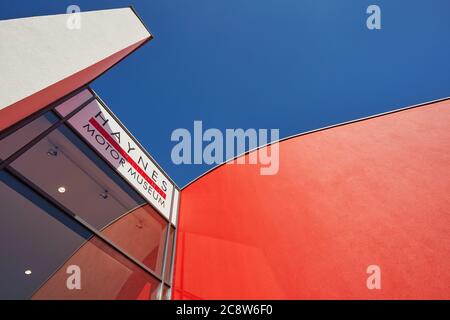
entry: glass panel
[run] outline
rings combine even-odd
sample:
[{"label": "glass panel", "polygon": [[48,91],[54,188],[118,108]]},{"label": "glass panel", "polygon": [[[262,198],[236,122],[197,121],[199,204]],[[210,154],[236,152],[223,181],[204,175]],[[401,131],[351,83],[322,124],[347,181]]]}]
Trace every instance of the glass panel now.
[{"label": "glass panel", "polygon": [[153,270],[158,274],[161,274],[163,250],[164,250],[164,244],[167,227],[167,223],[148,203],[133,210],[102,230],[102,234],[111,239],[120,247],[126,248],[127,252]]},{"label": "glass panel", "polygon": [[[77,251],[39,290],[33,297],[34,300],[47,299],[85,299],[92,300],[97,299],[116,300],[131,299],[136,300],[145,300],[156,299],[157,290],[159,285],[159,281],[133,263],[97,237],[94,237]],[[73,286],[79,284],[79,290],[76,289],[68,290],[66,283],[69,276],[66,271],[69,266],[77,266],[79,271],[79,283],[74,279],[72,283]]]},{"label": "glass panel", "polygon": [[[13,177],[4,171],[0,171],[0,199],[1,203],[0,226],[0,299],[26,299],[31,297],[35,299],[155,299],[159,281],[126,258],[99,238],[93,237],[91,233]],[[70,290],[67,285],[68,279],[75,273],[67,273],[69,266],[79,266],[79,276],[80,290],[74,289]]]},{"label": "glass panel", "polygon": [[18,130],[12,134],[4,138],[0,142],[0,158],[6,159],[22,147],[51,126],[53,124],[58,121],[58,117],[50,111],[41,116]]},{"label": "glass panel", "polygon": [[173,245],[174,241],[175,229],[171,226],[169,238],[168,253],[166,257],[166,265],[165,278],[165,282],[170,284],[170,280],[171,266],[172,261]]},{"label": "glass panel", "polygon": [[0,278],[0,299],[25,299],[30,298],[33,292],[38,289],[53,272],[64,263],[66,259],[90,237],[90,233],[66,215],[58,210],[18,181],[13,177],[4,171],[0,171]]},{"label": "glass panel", "polygon": [[63,103],[57,106],[55,110],[63,117],[64,117],[81,105],[93,96],[89,90],[85,89],[76,95],[71,98],[67,100]]},{"label": "glass panel", "polygon": [[89,147],[72,132],[67,126],[63,125],[54,131],[25,153],[10,165],[57,200],[67,208],[96,228],[121,247],[160,275],[163,250],[165,221],[147,204],[143,198],[139,195]]}]

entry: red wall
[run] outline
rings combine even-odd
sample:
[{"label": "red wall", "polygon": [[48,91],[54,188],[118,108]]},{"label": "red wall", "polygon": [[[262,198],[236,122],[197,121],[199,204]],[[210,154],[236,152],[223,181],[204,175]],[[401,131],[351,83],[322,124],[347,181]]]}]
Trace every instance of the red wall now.
[{"label": "red wall", "polygon": [[[222,165],[182,190],[175,268],[174,299],[345,299],[450,298],[450,99],[442,102],[394,113],[296,137],[280,142],[280,170],[276,176],[260,176],[258,165]],[[366,268],[373,264],[381,267],[381,290],[368,290]]]}]

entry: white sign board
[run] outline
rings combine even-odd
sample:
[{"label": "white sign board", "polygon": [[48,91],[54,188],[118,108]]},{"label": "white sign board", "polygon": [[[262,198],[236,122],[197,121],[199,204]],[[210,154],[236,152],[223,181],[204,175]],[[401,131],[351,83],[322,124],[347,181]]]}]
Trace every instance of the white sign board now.
[{"label": "white sign board", "polygon": [[98,101],[94,100],[80,111],[68,120],[71,126],[96,150],[111,164],[122,177],[135,187],[135,189],[169,220],[170,215],[172,193],[174,186],[166,176],[134,141],[121,126]]}]

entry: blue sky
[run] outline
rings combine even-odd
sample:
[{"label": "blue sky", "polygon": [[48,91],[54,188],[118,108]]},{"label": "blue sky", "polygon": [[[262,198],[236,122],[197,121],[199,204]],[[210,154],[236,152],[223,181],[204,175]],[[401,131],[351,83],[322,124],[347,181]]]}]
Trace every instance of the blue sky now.
[{"label": "blue sky", "polygon": [[[279,128],[281,137],[422,102],[450,96],[450,0],[397,1],[275,0],[200,0],[55,1],[51,0],[9,1],[1,0],[0,5],[0,19],[63,13],[69,4],[78,4],[83,11],[112,8],[134,5],[156,38],[94,82],[92,86],[180,187],[210,168],[206,165],[174,165],[170,156],[174,143],[170,141],[171,132],[177,128],[193,129],[193,120],[202,120],[204,128]],[[382,15],[382,29],[374,31],[366,29],[366,8],[371,4],[380,5]]]}]

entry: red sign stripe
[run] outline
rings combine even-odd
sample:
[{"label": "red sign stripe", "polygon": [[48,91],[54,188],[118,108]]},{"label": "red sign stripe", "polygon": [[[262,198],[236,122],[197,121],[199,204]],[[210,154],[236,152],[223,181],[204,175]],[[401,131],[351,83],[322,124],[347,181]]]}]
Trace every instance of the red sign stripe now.
[{"label": "red sign stripe", "polygon": [[156,184],[145,172],[129,155],[117,142],[112,136],[108,134],[106,130],[93,118],[89,119],[89,123],[93,125],[108,142],[118,151],[121,155],[149,184],[166,200],[166,193],[158,186]]}]

